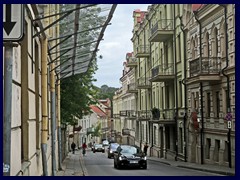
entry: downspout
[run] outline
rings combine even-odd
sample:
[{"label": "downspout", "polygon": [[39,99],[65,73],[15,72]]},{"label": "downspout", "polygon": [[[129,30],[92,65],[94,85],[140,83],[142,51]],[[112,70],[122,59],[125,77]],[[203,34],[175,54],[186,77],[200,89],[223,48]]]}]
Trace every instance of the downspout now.
[{"label": "downspout", "polygon": [[61,118],[60,113],[61,115],[60,111],[61,111],[60,105],[61,101],[60,94],[61,96],[60,89],[60,79],[57,78],[57,104],[58,111],[57,111],[58,131],[57,130],[58,134],[58,167],[59,165],[58,169],[61,170],[62,170],[62,145],[61,130]]},{"label": "downspout", "polygon": [[11,134],[12,108],[12,74],[13,54],[13,45],[14,44],[10,43],[8,44],[4,44],[5,49],[4,56],[4,62],[5,60],[4,67],[4,111],[3,130],[3,176],[10,176],[11,166]]},{"label": "downspout", "polygon": [[[55,150],[56,141],[55,137],[56,125],[56,102],[55,85],[55,71],[52,71],[51,70],[51,75],[50,73],[51,79],[50,83],[51,97],[51,130],[52,140],[51,138],[52,144],[52,176],[55,176],[56,169],[56,165]],[[53,63],[52,62],[50,67],[51,69],[52,70],[55,68],[55,64]]]},{"label": "downspout", "polygon": [[184,86],[184,110],[185,108],[184,115],[184,120],[183,124],[184,128],[184,161],[187,162],[187,150],[186,146],[187,148],[186,139],[186,129],[187,113],[187,87],[185,81],[186,83],[186,77],[187,79],[186,72],[186,60],[187,62],[186,55],[186,34],[184,30],[184,26],[182,22],[182,17],[180,17],[181,22],[181,26],[180,27],[183,33],[183,39],[184,55],[184,78],[182,82],[182,83]]},{"label": "downspout", "polygon": [[[200,134],[201,138],[200,136],[201,150],[201,164],[205,163],[204,162],[204,156],[203,158],[204,152],[202,151],[204,151],[203,147],[204,141],[204,125],[203,108],[203,86],[201,81],[200,83],[200,94],[201,98],[200,102],[201,106],[200,109],[201,117],[201,121],[202,127],[200,131]],[[194,14],[195,18],[199,25],[199,37],[200,41],[199,39],[200,44],[199,48],[200,56],[200,67],[203,67],[201,66],[202,58],[202,47],[201,49],[202,45],[202,28],[201,23],[197,17],[197,11],[194,11]]]},{"label": "downspout", "polygon": [[[219,5],[224,7],[224,11],[225,25],[225,32],[226,44],[225,48],[226,54],[226,65],[222,70],[222,74],[226,77],[227,81],[227,109],[228,113],[231,113],[230,102],[230,97],[229,95],[230,91],[230,87],[229,85],[230,83],[228,74],[227,76],[224,71],[228,68],[229,64],[227,63],[229,63],[228,56],[228,32],[227,34],[228,30],[227,17],[227,5]],[[229,168],[232,168],[231,157],[231,129],[230,127],[227,136],[228,134],[228,150],[229,148],[228,154]]]},{"label": "downspout", "polygon": [[43,172],[43,176],[48,176],[47,157],[47,146],[48,128],[48,111],[47,106],[48,102],[47,81],[47,53],[48,55],[47,46],[48,43],[46,38],[41,38],[42,51],[41,56],[42,61],[41,64],[42,74],[41,72],[42,95],[42,120],[41,139],[41,146],[42,156]]},{"label": "downspout", "polygon": [[175,4],[173,4],[173,16],[174,32],[174,41],[173,39],[174,47],[173,45],[174,49],[174,63],[175,67],[174,65],[175,75],[175,103],[176,107],[175,114],[176,132],[175,143],[176,143],[175,148],[176,153],[175,156],[175,161],[177,161],[178,155],[178,89],[177,91],[178,84],[177,77],[178,79],[177,74],[177,62],[176,57],[177,59],[176,54],[176,30],[175,13]]},{"label": "downspout", "polygon": [[[154,130],[153,126],[153,122],[152,122],[150,123],[149,124],[149,138],[150,136],[150,130],[152,127],[151,136],[151,145],[150,152],[150,156],[152,156],[153,152],[152,154],[153,144],[154,143],[153,138],[157,138],[153,136],[153,130]],[[150,66],[152,69],[152,55],[151,51],[152,53],[151,48],[152,50],[151,46],[152,48],[151,44],[152,46],[151,42],[149,42],[149,46],[150,58],[149,56],[150,60]],[[150,102],[151,100],[150,105],[150,109],[154,108],[153,107],[152,101],[153,103],[152,97],[153,99],[152,94],[152,87],[150,90],[151,94],[149,95],[151,95]],[[151,29],[151,22],[147,16],[147,18],[149,26],[149,33]],[[151,83],[151,88],[152,86],[152,81]],[[151,123],[151,127],[150,129],[150,125]]]}]

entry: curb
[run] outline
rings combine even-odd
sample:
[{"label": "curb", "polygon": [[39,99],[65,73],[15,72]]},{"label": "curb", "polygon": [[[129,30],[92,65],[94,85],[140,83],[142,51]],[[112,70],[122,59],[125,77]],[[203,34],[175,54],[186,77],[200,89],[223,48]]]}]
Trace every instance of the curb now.
[{"label": "curb", "polygon": [[170,163],[157,160],[153,159],[148,159],[149,161],[153,161],[168,165],[178,167],[180,168],[191,169],[200,171],[213,173],[229,176],[235,176],[235,173],[223,171],[217,170],[206,169],[204,168],[205,169],[195,167],[180,165],[174,165]]},{"label": "curb", "polygon": [[186,166],[181,165],[177,165],[177,167],[188,169],[191,169],[200,171],[213,173],[229,176],[235,176],[235,173],[229,172],[227,172],[215,170],[198,168]]}]

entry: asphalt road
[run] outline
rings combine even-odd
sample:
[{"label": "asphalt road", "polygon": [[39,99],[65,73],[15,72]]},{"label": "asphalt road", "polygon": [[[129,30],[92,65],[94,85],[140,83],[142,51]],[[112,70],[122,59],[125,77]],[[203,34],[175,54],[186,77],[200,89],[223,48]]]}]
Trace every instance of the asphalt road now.
[{"label": "asphalt road", "polygon": [[113,165],[113,159],[108,159],[107,157],[107,153],[98,152],[94,153],[88,150],[87,155],[83,157],[86,170],[87,170],[87,175],[90,176],[220,176],[219,174],[215,174],[211,173],[198,171],[189,169],[182,168],[171,166],[158,162],[148,160],[148,166],[147,170],[135,168],[133,169],[115,169]]}]

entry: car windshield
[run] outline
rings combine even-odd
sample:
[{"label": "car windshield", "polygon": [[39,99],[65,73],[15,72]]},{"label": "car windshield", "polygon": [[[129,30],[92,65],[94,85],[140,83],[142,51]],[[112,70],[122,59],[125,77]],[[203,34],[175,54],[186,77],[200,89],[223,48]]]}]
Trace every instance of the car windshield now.
[{"label": "car windshield", "polygon": [[95,144],[95,147],[99,148],[102,147],[102,144]]},{"label": "car windshield", "polygon": [[111,148],[114,149],[115,149],[120,145],[118,144],[111,144]]},{"label": "car windshield", "polygon": [[123,153],[134,154],[139,153],[139,151],[136,147],[128,146],[123,146],[121,152]]}]

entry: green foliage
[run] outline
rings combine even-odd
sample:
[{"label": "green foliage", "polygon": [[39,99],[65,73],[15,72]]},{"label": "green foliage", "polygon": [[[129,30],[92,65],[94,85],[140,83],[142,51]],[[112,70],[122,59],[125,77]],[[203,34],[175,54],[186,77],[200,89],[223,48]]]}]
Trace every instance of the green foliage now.
[{"label": "green foliage", "polygon": [[108,98],[112,100],[112,99],[113,98],[115,91],[119,88],[109,87],[106,85],[102,85],[101,88],[98,88],[99,93],[98,94],[99,99],[106,99]]},{"label": "green foliage", "polygon": [[101,124],[99,123],[95,128],[93,133],[92,136],[95,137],[93,136],[98,137],[99,137],[101,132]]},{"label": "green foliage", "polygon": [[94,74],[96,68],[96,64],[92,63],[89,69],[86,73],[68,77],[68,78],[62,80],[61,85],[61,115],[62,119],[64,122],[68,122],[73,125],[77,123],[76,118],[82,118],[83,114],[88,114],[90,111],[90,105],[95,104],[97,103],[98,95],[97,97],[98,89],[91,83],[96,79],[93,79],[93,72]]}]

